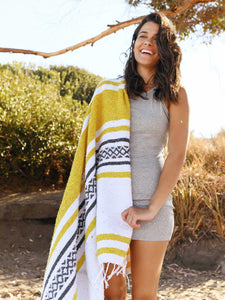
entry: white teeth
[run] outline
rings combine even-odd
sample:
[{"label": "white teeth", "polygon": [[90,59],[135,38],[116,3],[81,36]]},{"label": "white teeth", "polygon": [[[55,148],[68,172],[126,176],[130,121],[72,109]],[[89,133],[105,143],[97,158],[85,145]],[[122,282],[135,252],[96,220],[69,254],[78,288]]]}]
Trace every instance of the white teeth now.
[{"label": "white teeth", "polygon": [[142,53],[146,53],[152,55],[153,53],[151,51],[143,49],[141,52]]}]

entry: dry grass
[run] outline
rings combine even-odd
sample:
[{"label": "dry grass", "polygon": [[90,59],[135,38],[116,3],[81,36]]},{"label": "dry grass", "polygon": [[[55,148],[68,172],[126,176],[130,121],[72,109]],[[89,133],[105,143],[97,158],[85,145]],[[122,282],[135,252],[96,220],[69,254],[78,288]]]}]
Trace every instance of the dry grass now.
[{"label": "dry grass", "polygon": [[191,241],[209,237],[214,237],[225,238],[225,130],[223,130],[215,137],[210,139],[196,138],[191,134],[187,153],[186,162],[177,185],[173,191],[175,210],[175,219],[176,225],[173,240],[173,244],[189,240]]}]

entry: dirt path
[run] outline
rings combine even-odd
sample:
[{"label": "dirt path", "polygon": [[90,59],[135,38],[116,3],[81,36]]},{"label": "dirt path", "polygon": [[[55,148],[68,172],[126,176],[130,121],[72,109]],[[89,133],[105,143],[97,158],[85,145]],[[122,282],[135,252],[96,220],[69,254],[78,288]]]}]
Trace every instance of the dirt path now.
[{"label": "dirt path", "polygon": [[[0,299],[21,299],[25,300],[36,299],[40,299],[41,290],[44,272],[49,249],[49,244],[53,229],[53,225],[50,221],[46,222],[40,221],[30,221],[16,221],[0,222]],[[225,275],[222,275],[220,266],[216,271],[198,271],[180,267],[176,264],[165,264],[162,273],[158,295],[158,299],[173,300],[185,299],[190,300],[225,300]],[[128,293],[127,299],[131,299],[130,293]]]}]

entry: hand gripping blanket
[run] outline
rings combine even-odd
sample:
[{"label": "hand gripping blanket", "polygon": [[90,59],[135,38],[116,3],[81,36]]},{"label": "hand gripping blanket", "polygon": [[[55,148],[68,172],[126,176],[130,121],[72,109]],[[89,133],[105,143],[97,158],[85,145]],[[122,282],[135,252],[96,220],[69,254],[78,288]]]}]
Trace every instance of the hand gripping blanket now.
[{"label": "hand gripping blanket", "polygon": [[[41,299],[46,300],[57,299],[76,300],[104,300],[104,286],[107,286],[107,281],[115,274],[125,273],[127,262],[127,256],[132,232],[132,228],[122,220],[121,213],[132,204],[131,178],[129,148],[130,126],[130,109],[129,100],[125,88],[125,82],[123,78],[102,81],[97,87],[89,106],[86,118],[84,122],[80,138],[69,178],[58,213],[45,274]],[[105,267],[110,263],[115,266],[111,274],[106,276],[107,271]]]}]

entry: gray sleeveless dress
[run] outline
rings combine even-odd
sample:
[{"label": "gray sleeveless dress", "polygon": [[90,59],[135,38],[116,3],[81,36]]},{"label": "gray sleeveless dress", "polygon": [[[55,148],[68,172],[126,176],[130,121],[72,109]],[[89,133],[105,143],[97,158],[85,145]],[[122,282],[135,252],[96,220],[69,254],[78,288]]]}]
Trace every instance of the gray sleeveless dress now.
[{"label": "gray sleeveless dress", "polygon": [[[154,89],[153,89],[143,94],[147,97],[147,100],[143,99],[140,97],[134,100],[130,98],[131,116],[131,131],[130,144],[131,166],[132,191],[133,205],[139,207],[146,207],[149,203],[152,196],[157,186],[162,169],[165,161],[164,152],[168,137],[169,117],[169,113],[164,101],[158,101],[154,99]],[[140,221],[141,227],[138,229],[133,229],[132,240],[157,241],[170,240],[173,232],[174,224],[174,218],[172,197],[171,194],[154,219],[150,221]]]}]

